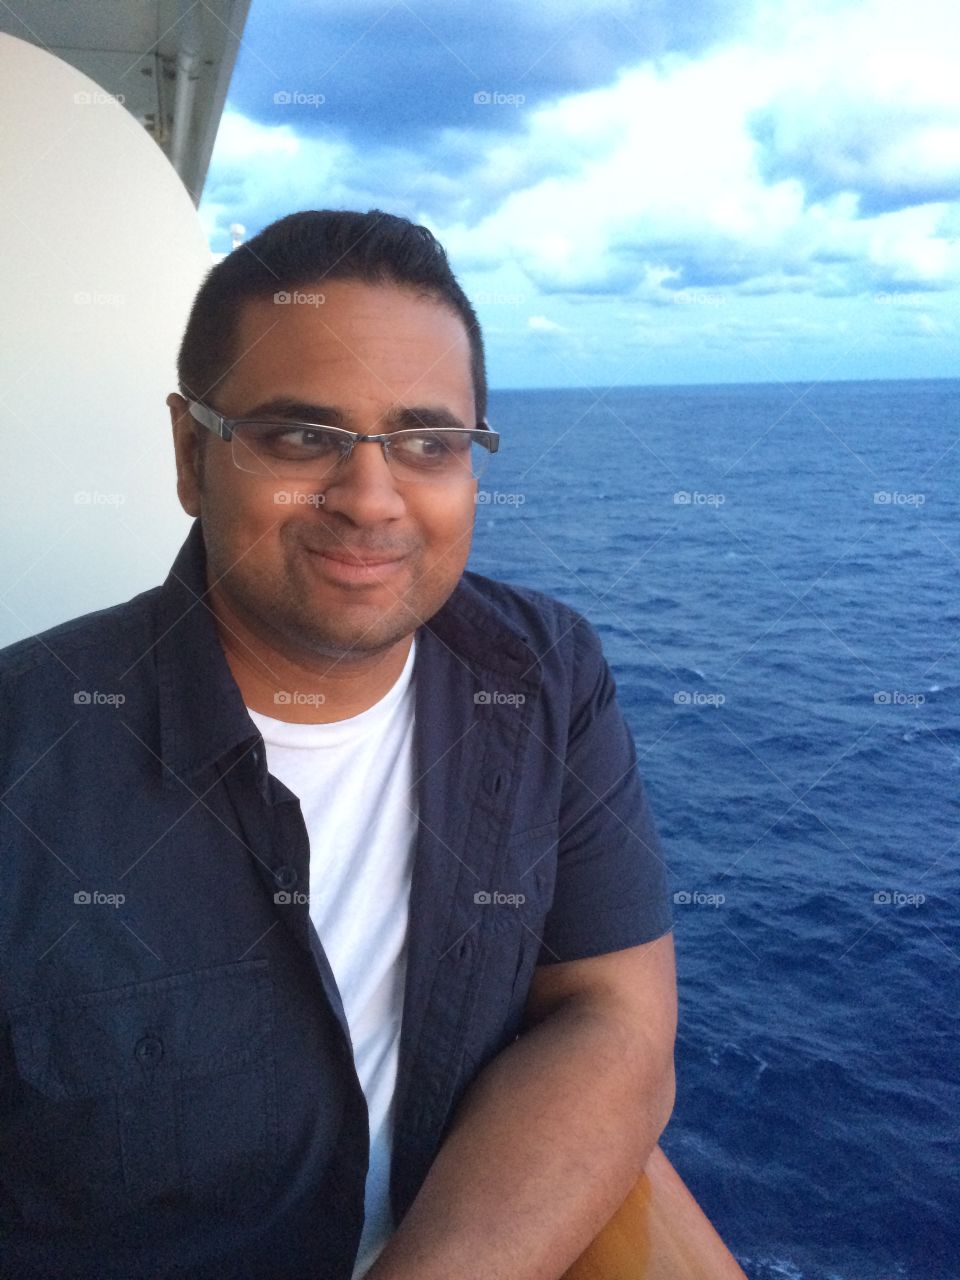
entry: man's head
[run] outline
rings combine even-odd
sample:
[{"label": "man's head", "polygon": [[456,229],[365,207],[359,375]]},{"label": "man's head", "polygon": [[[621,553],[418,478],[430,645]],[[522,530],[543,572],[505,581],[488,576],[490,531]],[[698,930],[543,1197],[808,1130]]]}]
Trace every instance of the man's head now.
[{"label": "man's head", "polygon": [[367,212],[313,210],[295,213],[278,220],[222,260],[208,274],[192,307],[178,356],[178,378],[182,395],[208,403],[242,352],[238,350],[237,326],[241,308],[251,299],[273,299],[274,295],[291,295],[323,280],[354,280],[373,285],[396,285],[444,303],[460,317],[469,339],[476,421],[483,421],[488,405],[483,339],[475,311],[454,276],[443,248],[427,228],[378,210]]},{"label": "man's head", "polygon": [[[391,648],[438,610],[454,588],[468,559],[477,485],[467,476],[453,483],[410,482],[390,469],[379,445],[363,445],[322,480],[299,485],[237,468],[231,445],[200,426],[187,412],[188,400],[200,401],[228,419],[268,414],[339,427],[366,435],[391,432],[423,417],[474,428],[487,408],[483,345],[475,314],[451,272],[443,250],[427,230],[390,215],[317,211],[294,214],[273,224],[212,268],[193,305],[178,360],[181,396],[171,396],[180,498],[187,513],[201,517],[213,594],[263,646],[304,662],[333,657],[350,664]],[[358,560],[382,562],[364,570]]]}]

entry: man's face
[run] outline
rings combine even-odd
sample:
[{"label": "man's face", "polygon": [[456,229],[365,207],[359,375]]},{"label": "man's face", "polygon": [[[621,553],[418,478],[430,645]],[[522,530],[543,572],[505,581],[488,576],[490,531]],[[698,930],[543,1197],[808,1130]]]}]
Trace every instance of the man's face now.
[{"label": "man's face", "polygon": [[[180,499],[189,514],[202,516],[211,587],[264,643],[292,658],[335,657],[347,663],[379,653],[406,637],[441,607],[458,582],[468,557],[474,519],[476,483],[468,477],[448,483],[397,480],[388,468],[380,445],[357,445],[349,461],[318,482],[299,486],[246,472],[233,465],[230,445],[208,433],[198,479],[192,418],[176,420],[185,402],[173,399]],[[265,407],[281,400],[302,407],[291,416],[374,435],[395,429],[400,410],[441,410],[452,416],[451,425],[476,426],[468,335],[460,317],[445,304],[394,285],[335,280],[315,287],[325,300],[319,305],[253,300],[244,305],[237,326],[236,363],[209,403],[225,417],[281,416]],[[381,562],[364,569],[344,562],[352,557]]]}]

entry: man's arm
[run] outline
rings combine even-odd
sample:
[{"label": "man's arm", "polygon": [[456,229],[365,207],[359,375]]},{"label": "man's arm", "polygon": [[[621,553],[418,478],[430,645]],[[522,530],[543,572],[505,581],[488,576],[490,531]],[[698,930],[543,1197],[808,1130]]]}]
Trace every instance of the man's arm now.
[{"label": "man's arm", "polygon": [[652,942],[592,958],[538,967],[533,976],[521,1036],[489,1063],[466,1092],[451,1128],[411,1208],[368,1275],[369,1280],[558,1280],[617,1210],[640,1175],[671,1114],[675,1096],[673,1056],[677,1014],[674,946],[671,932]]}]

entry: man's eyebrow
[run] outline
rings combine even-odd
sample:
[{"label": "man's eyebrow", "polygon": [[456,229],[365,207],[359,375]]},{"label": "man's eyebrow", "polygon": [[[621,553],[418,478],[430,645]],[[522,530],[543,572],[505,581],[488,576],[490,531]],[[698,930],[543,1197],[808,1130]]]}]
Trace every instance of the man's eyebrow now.
[{"label": "man's eyebrow", "polygon": [[287,397],[276,397],[257,405],[245,412],[244,417],[251,418],[280,418],[311,422],[327,425],[346,426],[346,416],[343,412],[331,406],[302,401]]},{"label": "man's eyebrow", "polygon": [[[280,418],[341,427],[351,430],[351,419],[349,414],[333,406],[303,401],[288,397],[275,397],[256,406],[245,413],[244,417]],[[410,429],[422,428],[427,429],[454,428],[464,429],[467,425],[449,409],[433,407],[411,407],[401,406],[385,415],[382,425],[385,430]]]},{"label": "man's eyebrow", "polygon": [[429,429],[452,428],[465,429],[467,425],[455,414],[447,409],[426,407],[416,408],[400,407],[386,416],[386,424],[395,429],[420,427]]}]

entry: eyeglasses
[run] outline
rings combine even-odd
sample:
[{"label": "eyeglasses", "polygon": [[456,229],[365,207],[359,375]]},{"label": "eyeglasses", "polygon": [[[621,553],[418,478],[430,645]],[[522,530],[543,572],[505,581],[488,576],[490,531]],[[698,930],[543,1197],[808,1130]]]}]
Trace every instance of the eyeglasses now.
[{"label": "eyeglasses", "polygon": [[479,479],[493,453],[498,452],[500,436],[484,422],[476,429],[457,428],[401,429],[389,433],[366,435],[335,427],[285,419],[228,419],[198,401],[187,401],[192,418],[231,445],[233,463],[245,473],[281,480],[308,482],[323,479],[348,460],[357,444],[381,444],[387,465],[395,479],[406,481],[452,482]]}]

